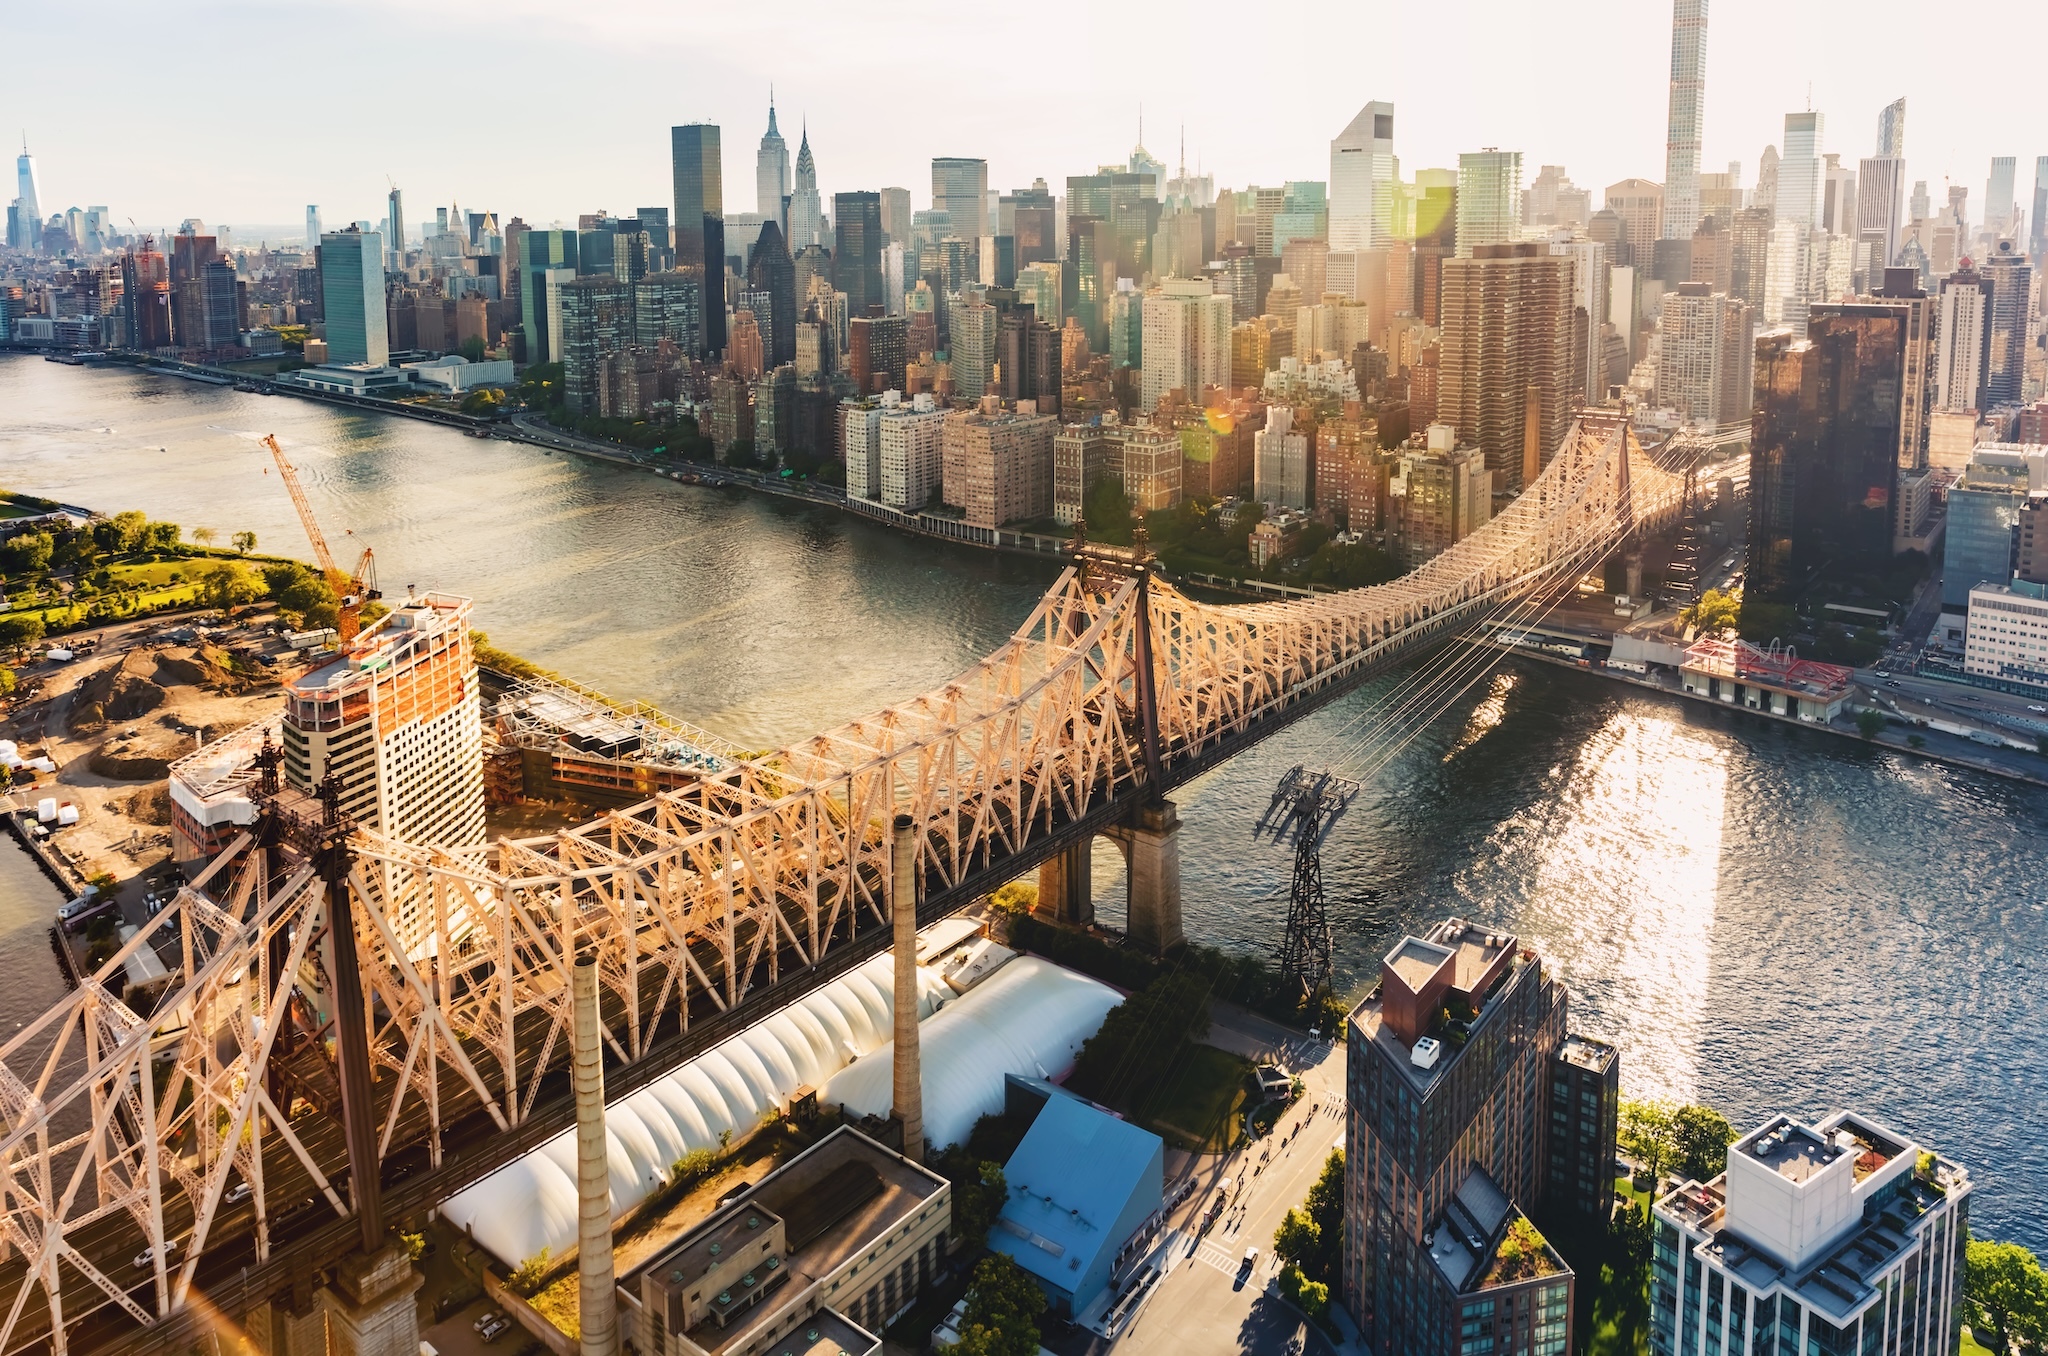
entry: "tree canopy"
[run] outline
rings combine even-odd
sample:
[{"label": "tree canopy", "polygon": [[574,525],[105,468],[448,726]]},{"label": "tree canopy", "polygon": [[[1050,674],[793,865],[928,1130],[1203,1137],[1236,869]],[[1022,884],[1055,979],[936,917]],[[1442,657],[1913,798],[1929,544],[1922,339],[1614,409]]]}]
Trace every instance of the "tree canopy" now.
[{"label": "tree canopy", "polygon": [[1617,1138],[1620,1149],[1660,1179],[1668,1172],[1687,1179],[1708,1182],[1725,1171],[1727,1149],[1737,1136],[1727,1119],[1711,1107],[1696,1103],[1680,1105],[1661,1100],[1623,1099],[1619,1109]]},{"label": "tree canopy", "polygon": [[1716,632],[1740,625],[1744,603],[1739,594],[1709,588],[1696,602],[1681,614],[1681,622],[1696,626],[1703,632]]},{"label": "tree canopy", "polygon": [[2029,1356],[2048,1348],[2048,1275],[2035,1255],[2021,1245],[1972,1238],[1967,1244],[1964,1295],[1973,1329],[1980,1343],[1998,1354],[2010,1351],[2015,1340]]},{"label": "tree canopy", "polygon": [[1044,1293],[1033,1278],[1005,1254],[993,1252],[976,1266],[960,1331],[961,1342],[957,1350],[964,1356],[1036,1356],[1041,1341],[1037,1320],[1048,1306]]},{"label": "tree canopy", "polygon": [[297,630],[336,626],[338,615],[338,600],[332,587],[318,571],[297,561],[281,561],[263,566],[263,581],[287,625]]}]

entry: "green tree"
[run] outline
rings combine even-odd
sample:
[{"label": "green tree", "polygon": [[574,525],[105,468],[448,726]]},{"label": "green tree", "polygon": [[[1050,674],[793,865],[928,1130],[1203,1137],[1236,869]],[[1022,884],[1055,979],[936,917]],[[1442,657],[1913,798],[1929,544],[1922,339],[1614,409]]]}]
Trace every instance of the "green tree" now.
[{"label": "green tree", "polygon": [[16,647],[33,646],[41,641],[45,634],[45,625],[41,615],[0,616],[0,647]]},{"label": "green tree", "polygon": [[1856,725],[1863,738],[1873,741],[1885,728],[1888,719],[1882,711],[1872,708],[1866,708],[1857,714]]},{"label": "green tree", "polygon": [[47,531],[36,531],[15,536],[0,547],[0,558],[9,574],[39,574],[48,569],[55,549],[54,538]]},{"label": "green tree", "polygon": [[469,392],[464,398],[460,406],[460,412],[470,415],[483,415],[493,413],[501,407],[504,399],[504,393],[500,388],[484,387]]},{"label": "green tree", "polygon": [[245,566],[225,562],[209,568],[199,576],[198,585],[199,598],[205,605],[224,611],[255,600],[262,592],[259,582]]},{"label": "green tree", "polygon": [[532,365],[522,374],[519,389],[521,398],[530,409],[541,410],[563,403],[563,364],[556,362]]},{"label": "green tree", "polygon": [[1800,627],[1799,616],[1790,606],[1756,601],[1745,596],[1740,612],[1739,633],[1743,639],[1766,642],[1772,639],[1790,640]]},{"label": "green tree", "polygon": [[1678,1174],[1704,1183],[1725,1172],[1728,1146],[1736,1139],[1736,1132],[1728,1120],[1713,1108],[1695,1103],[1680,1107],[1673,1114],[1673,1140]]},{"label": "green tree", "polygon": [[16,691],[18,684],[18,677],[14,670],[10,668],[0,667],[0,696],[10,695]]},{"label": "green tree", "polygon": [[203,526],[195,529],[192,535],[195,543],[209,548],[218,544],[219,534],[215,528]]},{"label": "green tree", "polygon": [[257,537],[255,533],[247,530],[236,532],[231,539],[232,546],[237,552],[245,555],[255,550],[257,545]]},{"label": "green tree", "polygon": [[1697,626],[1701,632],[1717,632],[1740,625],[1744,605],[1738,594],[1713,589],[1709,589],[1690,607],[1681,614],[1681,621],[1686,624]]},{"label": "green tree", "polygon": [[953,1231],[955,1236],[977,1246],[983,1244],[1007,1197],[1007,1183],[1002,1165],[992,1161],[981,1161],[971,1166],[972,1177],[955,1181],[952,1195],[953,1213]]},{"label": "green tree", "polygon": [[1298,1267],[1312,1263],[1321,1251],[1321,1230],[1305,1210],[1295,1207],[1290,1209],[1275,1233],[1273,1243],[1275,1253],[1286,1262]]},{"label": "green tree", "polygon": [[1104,476],[1089,486],[1084,495],[1082,516],[1090,539],[1119,544],[1128,544],[1131,539],[1131,508],[1128,496],[1120,481]]},{"label": "green tree", "polygon": [[148,524],[145,513],[135,510],[127,510],[94,522],[90,529],[92,539],[102,552],[116,555],[132,553],[141,547]]},{"label": "green tree", "polygon": [[262,573],[264,584],[287,624],[296,630],[335,626],[338,614],[338,600],[333,589],[321,573],[297,561],[281,561],[263,566]]},{"label": "green tree", "polygon": [[460,349],[461,355],[467,360],[473,363],[483,361],[486,353],[485,341],[480,337],[473,335],[462,343]]},{"label": "green tree", "polygon": [[1623,1099],[1619,1106],[1617,1140],[1620,1148],[1659,1181],[1677,1159],[1676,1110],[1668,1101]]},{"label": "green tree", "polygon": [[976,1266],[960,1331],[962,1356],[1036,1356],[1041,1341],[1038,1319],[1048,1306],[1044,1293],[1033,1278],[1005,1254],[993,1252]]},{"label": "green tree", "polygon": [[[1964,1294],[1973,1327],[1981,1343],[2002,1356],[2010,1351],[2015,1340],[2030,1353],[2048,1345],[2048,1276],[2033,1253],[2020,1245],[1972,1238],[1967,1244]],[[1984,1340],[1987,1331],[1993,1340]]]},{"label": "green tree", "polygon": [[154,551],[169,551],[177,546],[182,534],[182,528],[176,523],[156,521],[146,523],[142,537],[142,548]]}]

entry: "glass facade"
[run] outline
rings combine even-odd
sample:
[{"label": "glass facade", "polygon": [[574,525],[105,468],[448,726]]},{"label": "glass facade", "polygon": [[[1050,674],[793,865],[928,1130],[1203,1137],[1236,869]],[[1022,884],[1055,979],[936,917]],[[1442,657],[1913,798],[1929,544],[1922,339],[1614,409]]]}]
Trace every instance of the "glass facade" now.
[{"label": "glass facade", "polygon": [[1981,582],[2009,583],[2013,576],[2014,531],[2024,496],[2003,489],[1954,487],[1949,491],[1942,588],[1944,608],[1957,611],[1967,607],[1970,589]]}]

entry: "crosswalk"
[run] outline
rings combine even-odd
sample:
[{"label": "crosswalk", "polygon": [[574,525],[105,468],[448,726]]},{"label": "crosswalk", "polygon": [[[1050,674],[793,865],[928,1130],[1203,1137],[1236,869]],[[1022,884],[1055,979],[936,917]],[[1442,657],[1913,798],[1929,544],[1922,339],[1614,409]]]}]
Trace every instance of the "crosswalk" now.
[{"label": "crosswalk", "polygon": [[1227,1275],[1235,1276],[1241,1266],[1241,1255],[1232,1253],[1215,1242],[1205,1239],[1196,1248],[1195,1259]]}]

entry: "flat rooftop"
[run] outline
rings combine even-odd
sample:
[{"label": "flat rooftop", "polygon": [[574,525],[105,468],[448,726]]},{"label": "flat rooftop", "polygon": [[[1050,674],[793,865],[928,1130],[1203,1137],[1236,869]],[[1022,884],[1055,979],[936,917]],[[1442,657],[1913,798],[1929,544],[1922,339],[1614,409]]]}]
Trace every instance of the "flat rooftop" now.
[{"label": "flat rooftop", "polygon": [[[811,1286],[899,1227],[946,1189],[946,1181],[849,1128],[842,1128],[776,1171],[622,1278],[627,1290],[640,1295],[649,1279],[665,1293],[691,1284],[704,1274],[711,1244],[725,1245],[761,1236],[771,1216],[784,1224],[787,1253],[778,1269],[788,1278],[724,1328],[707,1319],[688,1332],[691,1340],[709,1353],[741,1350],[783,1321],[789,1299],[807,1294]],[[838,1347],[796,1345],[795,1334],[771,1350],[834,1356]],[[817,1327],[823,1344],[825,1331],[813,1317],[798,1333]],[[868,1348],[842,1344],[850,1356],[862,1356]]]},{"label": "flat rooftop", "polygon": [[411,596],[342,647],[338,657],[285,682],[288,694],[314,698],[344,688],[365,677],[395,666],[421,641],[456,626],[466,626],[472,602],[469,598],[439,593]]},{"label": "flat rooftop", "polygon": [[1740,1151],[1756,1161],[1770,1167],[1781,1176],[1798,1184],[1807,1181],[1845,1152],[1803,1127],[1784,1120],[1772,1129],[1740,1145]]},{"label": "flat rooftop", "polygon": [[1559,1056],[1568,1063],[1597,1072],[1605,1070],[1617,1056],[1615,1047],[1590,1038],[1574,1034],[1568,1036],[1560,1049]]},{"label": "flat rooftop", "polygon": [[1385,959],[1388,966],[1412,990],[1419,991],[1446,961],[1454,955],[1451,950],[1413,937],[1404,939]]}]

